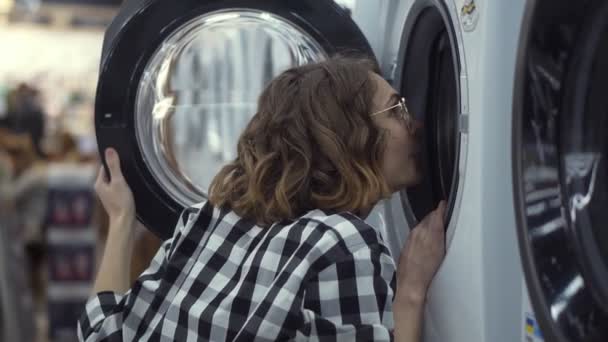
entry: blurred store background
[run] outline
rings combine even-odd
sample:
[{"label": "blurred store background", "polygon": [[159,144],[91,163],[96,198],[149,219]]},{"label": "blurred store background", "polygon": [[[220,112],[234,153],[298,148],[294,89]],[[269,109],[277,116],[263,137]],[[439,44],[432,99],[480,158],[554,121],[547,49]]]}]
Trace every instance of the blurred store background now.
[{"label": "blurred store background", "polygon": [[98,161],[93,122],[93,107],[101,45],[105,28],[117,11],[121,1],[0,0],[0,151],[0,271],[2,275],[0,282],[0,341],[76,341],[75,322],[89,293],[95,270],[96,260],[104,241],[104,217],[92,188],[98,166]]},{"label": "blurred store background", "polygon": [[[122,0],[0,0],[0,310],[0,341],[75,341],[76,321],[89,294],[105,238],[106,218],[92,187],[100,166],[93,123],[95,94],[104,31],[120,8]],[[161,243],[158,239],[140,226],[136,251],[131,262],[133,280],[146,267]],[[177,141],[175,155],[185,162],[195,160],[192,154],[200,152],[189,139]],[[220,161],[232,158],[234,150],[225,150],[226,143],[214,141],[210,133],[206,142],[208,150],[217,145]],[[253,108],[246,107],[247,113],[240,122],[232,123],[233,135],[223,131],[221,139],[235,139]],[[205,116],[221,118],[222,106],[209,106],[205,103]],[[228,58],[239,51],[216,43],[221,58]],[[180,165],[199,177],[212,177],[196,171],[198,165]],[[232,97],[220,97],[232,108],[242,106]],[[188,129],[197,118],[189,113],[184,129]],[[336,1],[348,8],[355,6],[355,0]],[[233,95],[239,84],[231,84],[227,92]],[[233,78],[236,83],[253,77]],[[257,94],[247,94],[255,100]]]}]

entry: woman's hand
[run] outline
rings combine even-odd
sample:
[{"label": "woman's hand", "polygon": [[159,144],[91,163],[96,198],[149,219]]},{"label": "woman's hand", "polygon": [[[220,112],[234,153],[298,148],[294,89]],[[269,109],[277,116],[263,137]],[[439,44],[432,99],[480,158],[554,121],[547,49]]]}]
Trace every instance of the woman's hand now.
[{"label": "woman's hand", "polygon": [[[110,227],[117,226],[122,226],[129,225],[127,229],[131,229],[135,220],[135,205],[132,192],[125,180],[122,173],[118,153],[112,147],[105,150],[106,161],[110,173],[109,178],[105,176],[105,171],[102,164],[95,185],[95,189],[105,209],[109,216],[110,223]],[[122,224],[117,224],[119,222]]]},{"label": "woman's hand", "polygon": [[411,231],[405,246],[401,254],[397,272],[397,287],[395,300],[402,302],[416,302],[423,303],[426,298],[426,294],[431,282],[443,260],[445,255],[445,232],[444,217],[446,205],[445,201],[442,201],[435,210],[430,213]]},{"label": "woman's hand", "polygon": [[101,166],[95,186],[96,191],[101,202],[108,214],[110,223],[104,252],[93,289],[93,294],[105,291],[112,291],[122,293],[126,292],[130,286],[130,270],[135,234],[135,205],[132,192],[125,180],[122,173],[118,153],[113,149],[109,148],[104,151],[110,175],[106,178],[105,169]]}]

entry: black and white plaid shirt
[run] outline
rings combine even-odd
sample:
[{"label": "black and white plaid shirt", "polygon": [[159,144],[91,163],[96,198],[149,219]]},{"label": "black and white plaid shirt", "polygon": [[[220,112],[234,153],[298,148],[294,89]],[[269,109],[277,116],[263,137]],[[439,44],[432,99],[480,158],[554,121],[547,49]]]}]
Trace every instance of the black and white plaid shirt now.
[{"label": "black and white plaid shirt", "polygon": [[327,214],[320,210],[311,211],[297,220],[262,228],[238,217],[234,212],[216,209],[208,203],[185,210],[180,219],[173,237],[163,244],[149,267],[126,294],[102,292],[90,299],[78,324],[79,339],[84,341],[255,341],[295,340],[324,341],[392,341],[393,318],[392,303],[395,286],[395,264],[379,233],[358,217],[349,213]]}]

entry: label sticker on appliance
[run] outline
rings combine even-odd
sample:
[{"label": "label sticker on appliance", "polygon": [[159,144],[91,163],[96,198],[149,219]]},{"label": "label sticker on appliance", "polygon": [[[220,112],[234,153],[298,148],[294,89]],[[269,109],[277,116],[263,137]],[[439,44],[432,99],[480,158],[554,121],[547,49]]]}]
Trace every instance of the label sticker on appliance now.
[{"label": "label sticker on appliance", "polygon": [[524,328],[525,332],[525,342],[544,342],[544,340],[537,321],[536,322],[535,316],[531,313],[526,313],[525,316]]},{"label": "label sticker on appliance", "polygon": [[465,31],[468,32],[475,30],[479,17],[477,6],[475,0],[466,0],[462,7],[461,6],[460,14],[462,25]]}]

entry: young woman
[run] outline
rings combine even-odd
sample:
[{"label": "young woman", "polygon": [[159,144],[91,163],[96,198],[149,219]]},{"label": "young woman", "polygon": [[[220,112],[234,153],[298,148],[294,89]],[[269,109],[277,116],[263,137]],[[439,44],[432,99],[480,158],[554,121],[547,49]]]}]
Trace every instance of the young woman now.
[{"label": "young woman", "polygon": [[258,110],[239,138],[237,158],[218,173],[210,187],[209,201],[183,211],[172,238],[162,245],[150,266],[129,289],[127,263],[131,256],[135,210],[132,194],[121,173],[119,157],[112,148],[105,151],[112,181],[107,181],[102,169],[95,188],[110,217],[108,242],[91,298],[79,323],[80,340],[89,341],[269,341],[273,340],[374,341],[419,341],[427,289],[444,256],[444,202],[424,219],[410,234],[397,268],[379,232],[363,221],[374,205],[394,192],[418,182],[421,177],[417,136],[420,128],[407,111],[404,100],[377,73],[377,69],[369,60],[334,58],[322,62],[289,69],[271,81],[259,98]]}]

